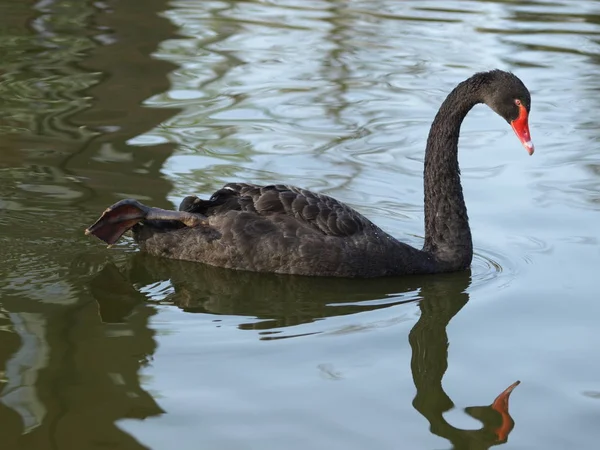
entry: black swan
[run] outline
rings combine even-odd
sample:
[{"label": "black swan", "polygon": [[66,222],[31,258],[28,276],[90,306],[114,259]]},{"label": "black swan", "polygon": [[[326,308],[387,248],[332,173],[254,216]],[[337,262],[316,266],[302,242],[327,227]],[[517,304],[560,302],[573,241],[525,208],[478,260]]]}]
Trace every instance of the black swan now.
[{"label": "black swan", "polygon": [[529,92],[520,79],[506,71],[495,70],[476,74],[457,85],[442,104],[432,124],[426,146],[424,165],[425,237],[423,249],[416,249],[390,236],[354,209],[330,197],[292,186],[278,184],[265,186],[241,183],[231,183],[218,190],[207,201],[191,196],[184,198],[177,212],[145,206],[134,199],[122,200],[108,208],[96,222],[86,230],[86,234],[92,234],[109,244],[115,243],[127,230],[132,229],[134,238],[143,251],[153,255],[200,262],[231,269],[312,276],[360,277],[364,278],[412,274],[429,274],[464,270],[470,266],[473,255],[473,246],[461,184],[457,153],[461,122],[475,104],[485,103],[510,124],[529,154],[535,151],[529,134],[528,119],[531,101]]}]

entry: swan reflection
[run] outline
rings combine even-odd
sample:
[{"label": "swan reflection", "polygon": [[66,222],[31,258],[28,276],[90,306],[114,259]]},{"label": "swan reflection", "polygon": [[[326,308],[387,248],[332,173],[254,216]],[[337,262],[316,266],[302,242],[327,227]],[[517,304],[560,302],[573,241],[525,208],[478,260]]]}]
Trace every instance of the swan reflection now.
[{"label": "swan reflection", "polygon": [[[514,383],[504,390],[488,406],[471,406],[463,409],[468,415],[481,422],[481,429],[462,429],[449,424],[443,414],[454,408],[454,404],[442,387],[442,380],[448,366],[448,338],[446,329],[451,320],[469,300],[468,292],[471,276],[469,272],[431,277],[413,277],[372,280],[349,280],[283,276],[234,271],[185,262],[159,259],[137,253],[122,270],[113,265],[107,265],[91,283],[91,290],[98,303],[102,321],[109,323],[126,322],[135,309],[152,302],[174,305],[189,313],[207,313],[218,316],[256,317],[238,324],[240,329],[260,330],[261,339],[268,339],[297,336],[293,328],[287,328],[325,318],[376,310],[410,302],[417,302],[421,314],[408,335],[412,352],[411,367],[416,393],[412,405],[429,423],[431,432],[450,441],[454,448],[486,449],[506,442],[515,424],[508,409],[510,395],[519,382]],[[330,376],[336,376],[328,368],[319,367]],[[108,285],[113,287],[109,294],[104,287]],[[499,391],[501,386],[489,387]]]}]

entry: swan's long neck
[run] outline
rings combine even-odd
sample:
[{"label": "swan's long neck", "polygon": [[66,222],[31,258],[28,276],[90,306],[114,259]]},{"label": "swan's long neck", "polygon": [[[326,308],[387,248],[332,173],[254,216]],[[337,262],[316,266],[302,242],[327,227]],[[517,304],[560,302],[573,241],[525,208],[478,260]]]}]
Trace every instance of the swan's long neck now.
[{"label": "swan's long neck", "polygon": [[472,261],[473,251],[472,239],[462,190],[458,160],[458,142],[461,123],[472,107],[482,101],[479,92],[480,83],[472,78],[461,83],[451,92],[443,103],[432,124],[428,138],[425,156],[424,173],[425,227],[425,241],[423,250],[431,254],[442,271],[446,271],[466,269]]}]

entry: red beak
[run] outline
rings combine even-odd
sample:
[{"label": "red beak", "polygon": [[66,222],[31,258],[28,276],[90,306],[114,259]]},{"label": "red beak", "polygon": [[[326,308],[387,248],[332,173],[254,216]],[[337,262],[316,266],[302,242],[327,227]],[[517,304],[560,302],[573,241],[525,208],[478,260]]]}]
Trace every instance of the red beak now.
[{"label": "red beak", "polygon": [[519,105],[519,114],[518,118],[512,121],[511,125],[514,131],[521,142],[531,156],[534,152],[534,146],[531,140],[529,128],[528,123],[528,113],[526,109],[523,105]]}]

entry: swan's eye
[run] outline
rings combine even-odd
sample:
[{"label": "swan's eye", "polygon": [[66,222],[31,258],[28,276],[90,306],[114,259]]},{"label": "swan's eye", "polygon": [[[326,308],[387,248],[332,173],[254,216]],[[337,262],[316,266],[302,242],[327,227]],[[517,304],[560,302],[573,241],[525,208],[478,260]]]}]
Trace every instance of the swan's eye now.
[{"label": "swan's eye", "polygon": [[515,99],[514,102],[517,106],[521,106],[522,104],[520,100],[519,99]]}]

